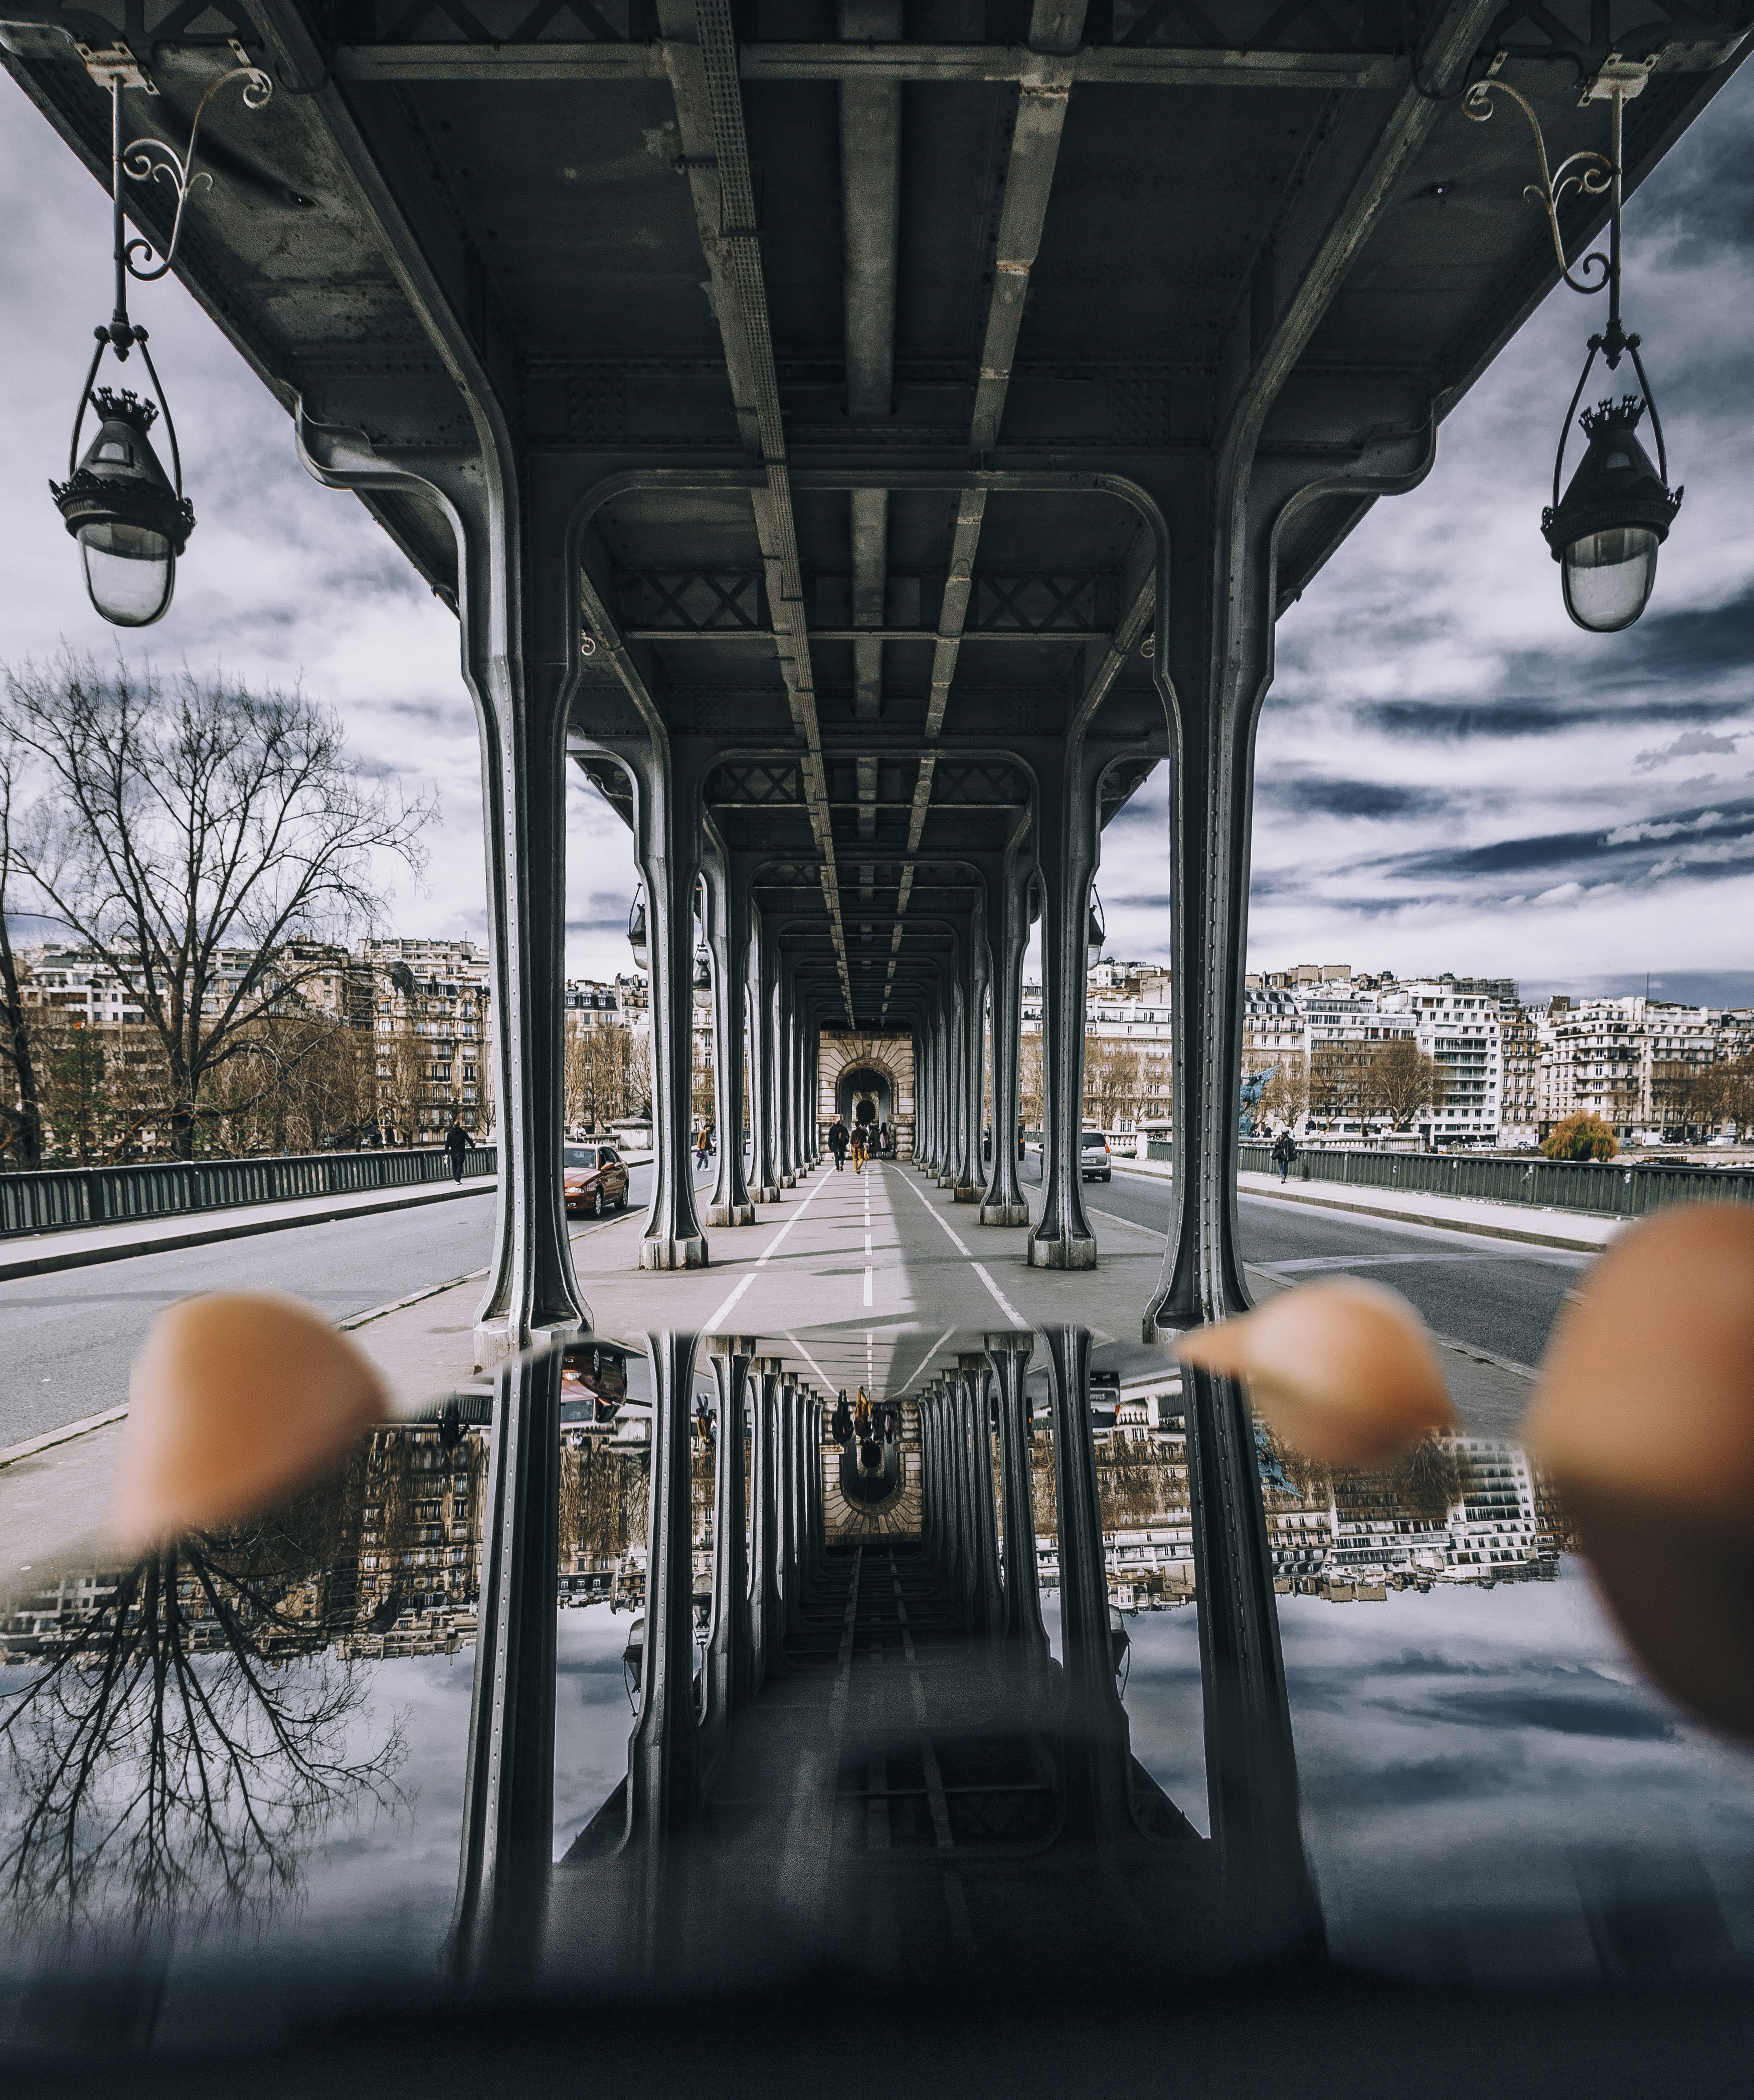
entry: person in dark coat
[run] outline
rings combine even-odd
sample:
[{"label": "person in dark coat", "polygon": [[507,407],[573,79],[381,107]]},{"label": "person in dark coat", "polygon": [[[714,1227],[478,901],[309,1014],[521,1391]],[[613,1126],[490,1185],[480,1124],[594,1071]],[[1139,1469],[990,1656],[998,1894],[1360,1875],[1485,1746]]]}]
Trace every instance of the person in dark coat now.
[{"label": "person in dark coat", "polygon": [[1289,1165],[1293,1162],[1298,1155],[1298,1149],[1288,1127],[1280,1132],[1273,1145],[1271,1156],[1278,1167],[1280,1181],[1283,1184],[1287,1180]]},{"label": "person in dark coat", "polygon": [[458,1119],[454,1118],[446,1134],[444,1142],[455,1180],[460,1183],[463,1179],[465,1158],[472,1143],[470,1135]]},{"label": "person in dark coat", "polygon": [[843,1169],[849,1140],[849,1133],[843,1120],[837,1117],[828,1133],[828,1145],[834,1158],[836,1171]]}]

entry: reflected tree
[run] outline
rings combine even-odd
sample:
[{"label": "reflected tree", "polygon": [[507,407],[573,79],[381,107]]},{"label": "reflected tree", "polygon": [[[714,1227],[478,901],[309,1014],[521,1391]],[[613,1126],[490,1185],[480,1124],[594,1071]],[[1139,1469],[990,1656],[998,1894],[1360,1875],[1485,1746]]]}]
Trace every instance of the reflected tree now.
[{"label": "reflected tree", "polygon": [[[0,1886],[16,1909],[61,1912],[65,1925],[192,1926],[240,1913],[261,1917],[301,1893],[307,1856],[337,1820],[402,1803],[396,1778],[406,1751],[402,1718],[367,1736],[368,1675],[331,1648],[326,1560],[312,1552],[312,1525],[288,1523],[284,1514],[240,1532],[189,1538],[84,1587],[80,1599],[40,1633],[40,1652],[19,1688],[0,1696],[0,1741],[7,1768],[0,1822]],[[333,1511],[306,1509],[319,1536],[330,1529]]]}]

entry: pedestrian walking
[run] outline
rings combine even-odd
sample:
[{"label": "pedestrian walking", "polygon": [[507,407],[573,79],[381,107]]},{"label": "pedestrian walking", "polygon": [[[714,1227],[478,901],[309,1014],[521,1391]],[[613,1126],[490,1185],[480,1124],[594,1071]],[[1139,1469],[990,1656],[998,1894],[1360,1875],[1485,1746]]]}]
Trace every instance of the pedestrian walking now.
[{"label": "pedestrian walking", "polygon": [[1271,1156],[1277,1166],[1281,1185],[1287,1181],[1289,1166],[1298,1157],[1298,1149],[1288,1127],[1281,1130],[1273,1145]]},{"label": "pedestrian walking", "polygon": [[695,1164],[697,1170],[705,1169],[712,1151],[712,1135],[710,1127],[703,1126],[697,1134]]},{"label": "pedestrian walking", "polygon": [[843,1169],[849,1141],[849,1135],[845,1123],[838,1116],[828,1132],[828,1143],[837,1172]]},{"label": "pedestrian walking", "polygon": [[465,1161],[471,1144],[470,1135],[459,1120],[454,1118],[444,1139],[444,1145],[449,1158],[454,1179],[460,1183],[464,1178]]},{"label": "pedestrian walking", "polygon": [[862,1172],[866,1157],[866,1133],[863,1124],[855,1124],[852,1133],[851,1147],[855,1172]]}]

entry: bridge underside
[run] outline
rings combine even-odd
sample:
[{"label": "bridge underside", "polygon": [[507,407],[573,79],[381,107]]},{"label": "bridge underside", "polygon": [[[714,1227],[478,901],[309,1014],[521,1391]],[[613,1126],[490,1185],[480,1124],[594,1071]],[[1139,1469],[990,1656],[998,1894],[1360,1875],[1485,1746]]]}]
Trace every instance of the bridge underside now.
[{"label": "bridge underside", "polygon": [[[484,1363],[540,1331],[590,1324],[568,1252],[557,1183],[566,764],[583,765],[629,823],[650,917],[658,1184],[640,1260],[659,1270],[710,1263],[710,1233],[749,1224],[814,1155],[822,1029],[903,1033],[913,1048],[915,1149],[991,1229],[1025,1228],[1007,1146],[984,1166],[978,1127],[1015,1121],[1019,959],[1040,923],[1049,1185],[1026,1259],[1063,1270],[1095,1259],[1077,1173],[1087,911],[1105,825],[1158,761],[1170,761],[1174,1129],[1184,1174],[1148,1335],[1244,1303],[1232,1189],[1254,728],[1271,673],[1274,620],[1373,501],[1422,477],[1442,419],[1556,278],[1519,114],[1471,122],[1459,98],[1487,74],[1527,98],[1555,163],[1606,143],[1606,105],[1579,94],[1613,56],[1651,68],[1625,112],[1624,177],[1634,186],[1729,74],[1749,25],[1747,0],[1417,0],[1405,7],[1215,0],[1202,11],[1118,0],[630,1],[403,7],[387,0],[12,1],[4,62],[94,173],[109,174],[108,68],[125,64],[124,134],[181,144],[197,98],[243,59],[276,83],[258,109],[230,87],[210,102],[178,271],[291,412],[311,473],[361,496],[459,616],[463,664],[483,720],[506,1203],[478,1343]],[[729,1144],[703,1220],[686,1167],[695,920],[712,955],[722,1131],[750,1130],[752,1160]],[[1598,230],[1606,201],[1574,183],[1559,212],[1570,253]],[[125,183],[143,231],[167,238],[170,191]]]}]

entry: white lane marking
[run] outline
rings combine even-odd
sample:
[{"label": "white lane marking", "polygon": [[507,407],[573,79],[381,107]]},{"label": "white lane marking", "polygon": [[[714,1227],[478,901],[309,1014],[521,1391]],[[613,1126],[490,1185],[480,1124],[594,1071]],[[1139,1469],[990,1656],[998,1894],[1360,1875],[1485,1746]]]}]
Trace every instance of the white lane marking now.
[{"label": "white lane marking", "polygon": [[972,1251],[950,1226],[941,1212],[930,1202],[923,1192],[910,1180],[904,1183],[928,1210],[928,1213],[946,1233],[954,1246],[966,1258]]},{"label": "white lane marking", "polygon": [[804,1347],[795,1333],[787,1330],[786,1338],[812,1369],[821,1381],[825,1392],[836,1391],[834,1383]]},{"label": "white lane marking", "polygon": [[1112,1214],[1090,1206],[1086,1206],[1087,1215],[1110,1223],[1122,1225],[1161,1241],[1167,1236],[1160,1230],[1141,1224],[1116,1214]]},{"label": "white lane marking", "polygon": [[1514,1251],[1496,1251],[1487,1248],[1477,1254],[1436,1251],[1426,1254],[1375,1256],[1333,1255],[1254,1264],[1271,1275],[1404,1265],[1422,1265],[1485,1261],[1508,1262],[1519,1260],[1520,1254]]},{"label": "white lane marking", "polygon": [[[1020,1328],[1030,1326],[1011,1304],[984,1265],[978,1261],[971,1261],[973,1270],[1016,1327]],[[919,1189],[909,1182],[909,1185],[965,1258],[971,1255],[971,1251],[948,1224],[942,1215]]]},{"label": "white lane marking", "polygon": [[738,1301],[756,1279],[756,1271],[751,1270],[740,1280],[705,1326],[703,1331],[710,1335],[717,1332],[721,1323],[735,1307]]},{"label": "white lane marking", "polygon": [[892,1389],[904,1392],[919,1378],[932,1359],[955,1332],[954,1327],[946,1330],[929,1347],[910,1377],[897,1382]]},{"label": "white lane marking", "polygon": [[1011,1304],[982,1264],[975,1261],[972,1265],[975,1272],[1015,1326],[1020,1329],[1029,1327],[1032,1324],[1023,1318]]},{"label": "white lane marking", "polygon": [[701,1331],[710,1334],[716,1332],[720,1323],[729,1312],[761,1269],[775,1252],[816,1197],[828,1183],[820,1180],[780,1229],[767,1248],[756,1260],[749,1273],[744,1276]]},{"label": "white lane marking", "polygon": [[870,1232],[867,1229],[864,1236],[864,1252],[868,1259],[872,1254],[872,1242]]},{"label": "white lane marking", "polygon": [[864,1270],[863,1294],[863,1305],[869,1308],[873,1304],[872,1288],[873,1268],[867,1265]]}]

